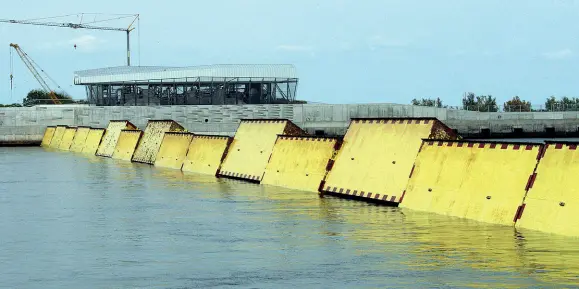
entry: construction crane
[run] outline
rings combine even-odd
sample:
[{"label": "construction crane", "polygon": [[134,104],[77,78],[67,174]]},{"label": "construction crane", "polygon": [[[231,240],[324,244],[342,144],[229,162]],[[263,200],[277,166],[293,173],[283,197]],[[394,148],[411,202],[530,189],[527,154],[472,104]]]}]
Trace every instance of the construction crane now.
[{"label": "construction crane", "polygon": [[[48,93],[49,97],[50,97],[54,104],[62,104],[60,100],[56,97],[56,93],[50,87],[40,73],[39,70],[60,89],[62,89],[46,72],[39,67],[37,63],[28,56],[28,54],[23,51],[18,44],[11,43],[9,46],[13,48],[33,75],[40,84],[43,90]],[[11,71],[10,75],[11,83],[13,78],[13,71]],[[12,58],[11,61],[12,64]],[[11,85],[12,88],[12,82]]]},{"label": "construction crane", "polygon": [[[33,25],[40,26],[45,26],[66,28],[79,29],[99,30],[112,31],[119,31],[127,33],[126,34],[127,67],[131,65],[130,40],[130,32],[135,29],[134,25],[137,20],[138,22],[140,18],[139,14],[134,14],[132,15],[126,15],[119,17],[111,19],[96,21],[91,22],[93,23],[107,21],[124,18],[131,17],[132,21],[127,28],[109,27],[97,26],[78,23],[43,22],[32,20],[20,20],[4,19],[0,19],[0,23],[23,24]],[[59,16],[57,17],[64,17],[73,15],[72,13],[71,15]],[[85,14],[91,14],[89,13],[80,13],[81,16]],[[56,17],[48,17],[51,18],[58,18]]]}]

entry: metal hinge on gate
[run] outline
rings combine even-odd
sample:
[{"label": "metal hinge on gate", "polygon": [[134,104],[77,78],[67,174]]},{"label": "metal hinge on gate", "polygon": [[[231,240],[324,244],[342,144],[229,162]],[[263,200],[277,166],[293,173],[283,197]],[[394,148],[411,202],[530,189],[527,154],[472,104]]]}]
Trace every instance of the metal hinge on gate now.
[{"label": "metal hinge on gate", "polygon": [[527,191],[532,188],[536,179],[537,174],[535,171],[534,173],[530,175],[526,186],[525,191]]},{"label": "metal hinge on gate", "polygon": [[539,149],[537,157],[538,162],[540,160],[544,157],[545,152],[547,148],[546,146],[541,146]]},{"label": "metal hinge on gate", "polygon": [[521,204],[523,205],[519,206],[514,217],[513,223],[514,222],[515,222],[520,219],[521,219],[523,212],[525,208],[526,204]]},{"label": "metal hinge on gate", "polygon": [[334,164],[334,160],[330,159],[329,160],[327,164],[326,169],[327,172],[331,171],[331,168],[332,170]]},{"label": "metal hinge on gate", "polygon": [[415,164],[414,164],[409,175],[409,178],[411,178],[414,172],[415,168]]}]

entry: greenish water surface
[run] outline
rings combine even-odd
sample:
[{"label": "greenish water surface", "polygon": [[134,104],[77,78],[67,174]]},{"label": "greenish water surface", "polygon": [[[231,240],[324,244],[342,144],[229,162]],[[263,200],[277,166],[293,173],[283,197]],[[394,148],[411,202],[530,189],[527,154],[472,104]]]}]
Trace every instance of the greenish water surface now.
[{"label": "greenish water surface", "polygon": [[315,194],[198,175],[98,157],[33,148],[0,148],[0,288],[468,288],[570,288],[579,283],[579,240],[531,231],[516,231],[513,227],[489,225],[461,219],[328,197],[321,199]]}]

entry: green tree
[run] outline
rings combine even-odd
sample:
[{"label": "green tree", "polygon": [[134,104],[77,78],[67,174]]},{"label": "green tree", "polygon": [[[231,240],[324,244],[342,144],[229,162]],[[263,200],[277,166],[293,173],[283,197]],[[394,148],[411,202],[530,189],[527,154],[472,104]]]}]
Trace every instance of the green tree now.
[{"label": "green tree", "polygon": [[[50,104],[54,104],[50,97],[49,93],[42,90],[35,89],[31,90],[23,100],[23,105],[29,105]],[[70,96],[65,93],[61,93],[55,92],[56,98],[60,100],[64,104],[71,103],[75,103]]]},{"label": "green tree", "polygon": [[504,111],[507,112],[527,112],[531,111],[531,104],[529,101],[521,100],[519,96],[515,96],[510,100],[504,103]]},{"label": "green tree", "polygon": [[577,111],[579,107],[579,99],[574,97],[569,98],[571,97],[564,96],[560,99],[558,99],[554,96],[551,96],[546,99],[545,103],[545,107],[547,111]]},{"label": "green tree", "polygon": [[476,96],[474,93],[470,92],[469,92],[467,93],[466,93],[462,100],[463,108],[465,110],[476,110],[477,103],[476,100]]},{"label": "green tree", "polygon": [[0,104],[0,107],[22,107],[22,104],[16,103],[12,103],[14,104],[9,104],[3,105],[5,104]]},{"label": "green tree", "polygon": [[546,110],[550,111],[554,110],[552,109],[557,106],[558,102],[555,96],[551,96],[547,98],[545,102],[545,106]]},{"label": "green tree", "polygon": [[471,92],[466,93],[462,100],[463,105],[463,109],[467,110],[471,110],[485,112],[494,112],[498,111],[498,106],[496,103],[496,98],[492,97],[492,95],[478,95],[478,96]]},{"label": "green tree", "polygon": [[411,102],[412,105],[419,106],[439,107],[443,107],[443,105],[441,99],[439,98],[434,99],[430,98],[423,98],[419,100],[417,99],[413,99]]},{"label": "green tree", "polygon": [[481,96],[477,96],[477,103],[478,111],[485,112],[497,112],[498,110],[498,106],[496,103],[496,98],[492,97],[492,95],[479,95]]}]

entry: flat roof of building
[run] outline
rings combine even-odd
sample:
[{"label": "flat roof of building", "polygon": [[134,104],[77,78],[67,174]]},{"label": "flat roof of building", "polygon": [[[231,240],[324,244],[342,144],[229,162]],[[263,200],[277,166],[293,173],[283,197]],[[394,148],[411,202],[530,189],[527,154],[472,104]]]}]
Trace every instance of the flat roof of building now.
[{"label": "flat roof of building", "polygon": [[74,83],[78,85],[111,83],[142,82],[157,82],[159,81],[168,82],[220,81],[218,79],[225,81],[235,81],[236,78],[250,79],[261,79],[264,81],[274,81],[277,79],[297,79],[297,75],[295,66],[290,64],[221,64],[219,65],[210,65],[183,67],[141,66],[127,66],[111,67],[77,71],[74,74]]}]

